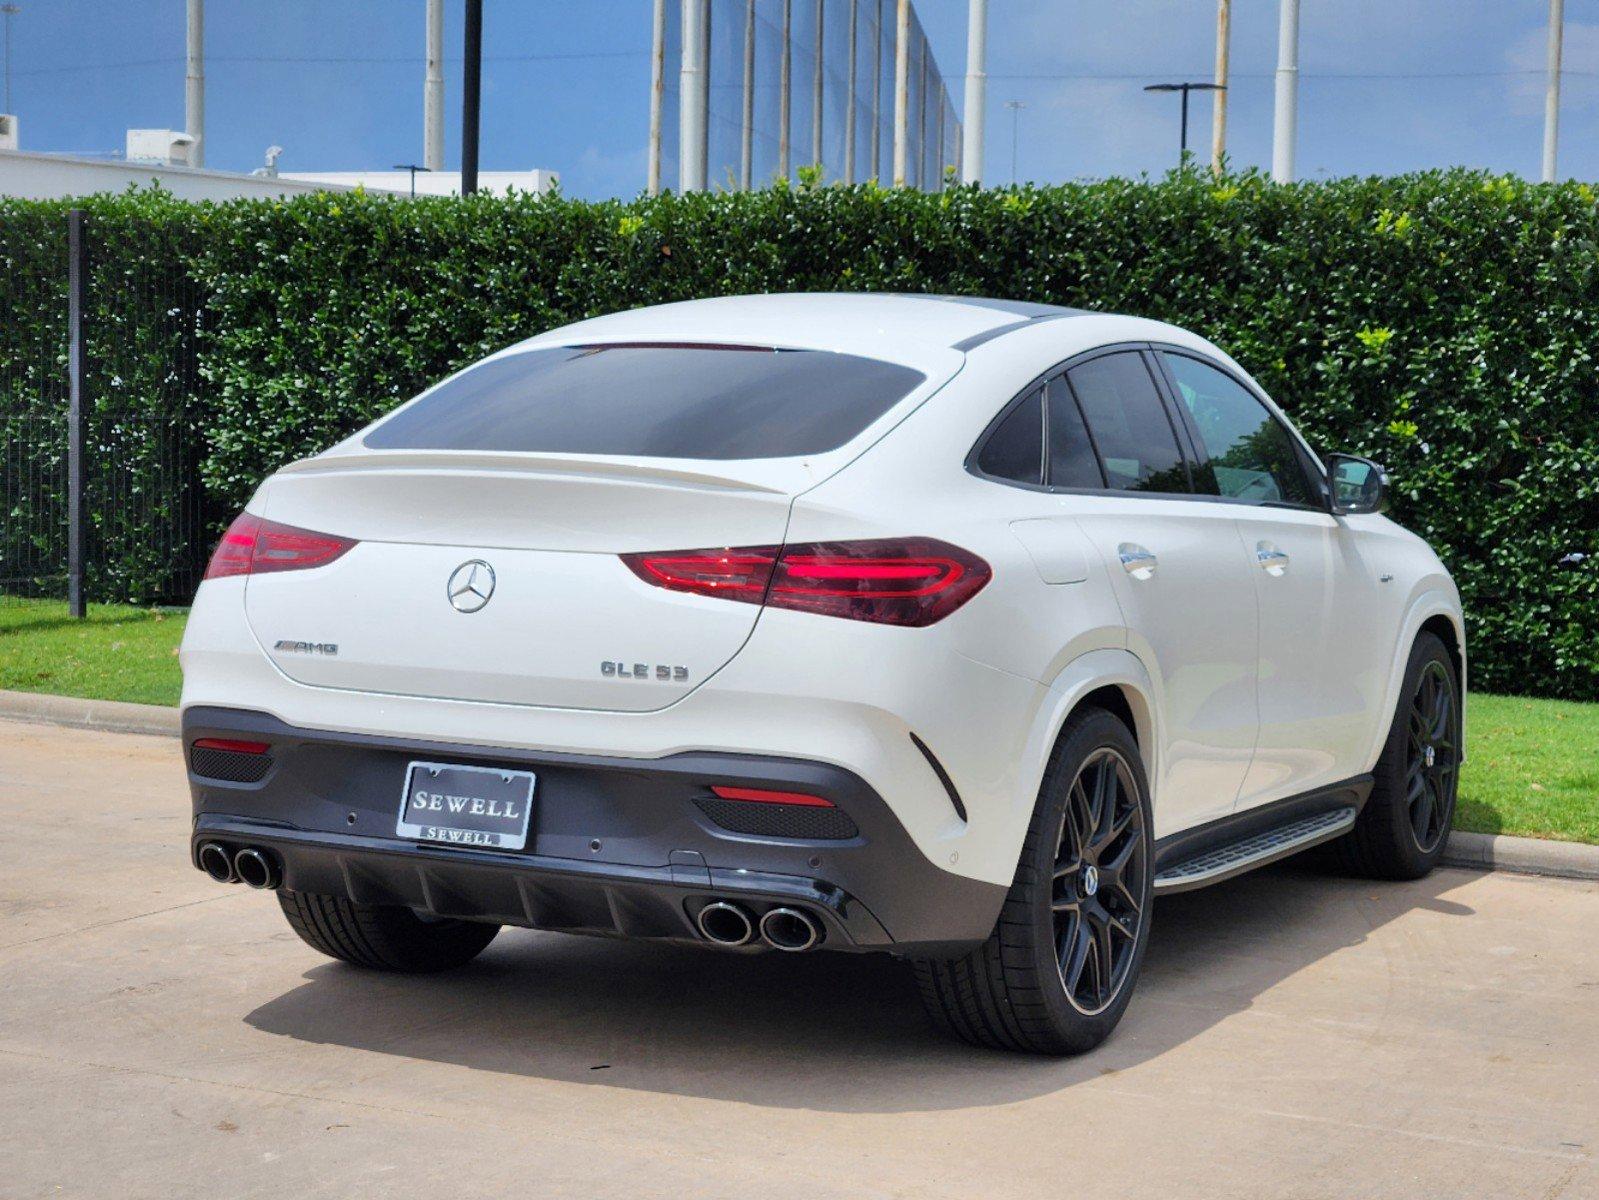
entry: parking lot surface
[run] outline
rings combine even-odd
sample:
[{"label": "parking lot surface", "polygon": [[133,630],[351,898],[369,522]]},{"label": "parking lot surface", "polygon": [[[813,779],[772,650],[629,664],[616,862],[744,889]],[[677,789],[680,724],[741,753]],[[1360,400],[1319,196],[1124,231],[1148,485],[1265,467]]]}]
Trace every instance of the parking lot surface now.
[{"label": "parking lot surface", "polygon": [[1072,1197],[1599,1197],[1599,884],[1447,870],[1414,885],[1371,884],[1290,866],[1159,903],[1144,977],[1124,1025],[1100,1052],[1064,1062],[978,1051],[941,1040],[925,1023],[901,966],[885,956],[738,954],[506,930],[477,963],[454,975],[400,979],[323,960],[291,934],[271,896],[212,883],[187,864],[188,799],[175,740],[0,724],[0,1197],[474,1197]]}]

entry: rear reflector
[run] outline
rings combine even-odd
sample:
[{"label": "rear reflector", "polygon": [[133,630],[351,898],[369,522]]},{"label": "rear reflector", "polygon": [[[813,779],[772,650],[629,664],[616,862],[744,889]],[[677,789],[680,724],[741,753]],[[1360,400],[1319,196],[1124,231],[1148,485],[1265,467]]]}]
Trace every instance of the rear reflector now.
[{"label": "rear reflector", "polygon": [[915,627],[929,626],[960,607],[987,583],[993,572],[984,560],[955,546],[929,538],[903,538],[800,544],[783,547],[751,547],[622,555],[624,561],[643,581],[668,589],[864,621]]},{"label": "rear reflector", "polygon": [[830,808],[835,807],[831,801],[811,794],[740,787],[712,786],[711,791],[720,799],[769,804],[781,804]]},{"label": "rear reflector", "polygon": [[245,511],[234,520],[214,551],[205,573],[205,579],[308,569],[331,563],[357,545],[356,540],[308,530],[266,520]]},{"label": "rear reflector", "polygon": [[217,738],[199,738],[193,744],[193,748],[217,750],[250,755],[265,755],[271,747],[268,743],[252,741]]}]

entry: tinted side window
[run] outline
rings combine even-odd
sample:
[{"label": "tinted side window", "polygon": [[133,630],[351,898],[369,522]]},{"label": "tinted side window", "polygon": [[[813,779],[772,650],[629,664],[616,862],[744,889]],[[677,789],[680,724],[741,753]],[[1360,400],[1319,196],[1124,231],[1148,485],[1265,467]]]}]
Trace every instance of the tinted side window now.
[{"label": "tinted side window", "polygon": [[1081,413],[1063,375],[1049,382],[1047,390],[1049,457],[1047,482],[1054,487],[1099,489],[1105,486],[1096,454]]},{"label": "tinted side window", "polygon": [[857,356],[817,351],[642,344],[534,349],[481,363],[450,379],[422,399],[373,427],[364,444],[375,449],[493,450],[729,460],[818,454],[843,446],[925,380],[922,374],[906,367]]},{"label": "tinted side window", "polygon": [[1121,352],[1097,358],[1070,370],[1067,377],[1080,403],[1101,458],[1108,488],[1123,490],[1186,493],[1190,488],[1186,467],[1167,411],[1139,353]]},{"label": "tinted side window", "polygon": [[977,460],[977,468],[985,474],[998,478],[1036,485],[1042,483],[1043,437],[1041,392],[1035,391],[1015,407],[992,433],[984,444]]},{"label": "tinted side window", "polygon": [[1193,418],[1214,474],[1214,488],[1206,478],[1200,488],[1223,496],[1260,503],[1277,502],[1313,505],[1312,494],[1295,444],[1290,434],[1256,397],[1229,375],[1207,364],[1184,355],[1162,354],[1176,382],[1178,393]]}]

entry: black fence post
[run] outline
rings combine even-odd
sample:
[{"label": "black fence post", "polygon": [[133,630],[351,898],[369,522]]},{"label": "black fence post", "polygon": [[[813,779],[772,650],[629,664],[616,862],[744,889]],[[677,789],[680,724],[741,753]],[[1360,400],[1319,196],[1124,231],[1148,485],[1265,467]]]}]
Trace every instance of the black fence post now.
[{"label": "black fence post", "polygon": [[69,384],[68,441],[68,600],[71,617],[82,618],[87,614],[84,584],[84,560],[86,548],[85,467],[84,443],[85,409],[84,391],[87,369],[85,326],[86,295],[88,270],[84,211],[72,208],[69,213]]}]

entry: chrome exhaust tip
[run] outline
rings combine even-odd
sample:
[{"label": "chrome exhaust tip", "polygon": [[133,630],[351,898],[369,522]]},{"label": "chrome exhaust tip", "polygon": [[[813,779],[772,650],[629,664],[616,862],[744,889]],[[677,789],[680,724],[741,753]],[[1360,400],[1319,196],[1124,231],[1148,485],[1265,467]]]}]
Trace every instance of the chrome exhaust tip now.
[{"label": "chrome exhaust tip", "polygon": [[233,868],[239,880],[250,887],[259,890],[275,889],[278,885],[279,879],[277,870],[270,859],[259,850],[252,848],[247,848],[238,852],[233,861]]},{"label": "chrome exhaust tip", "polygon": [[821,939],[821,929],[813,917],[803,911],[785,907],[769,909],[760,920],[760,933],[763,940],[774,949],[789,952],[800,952],[812,949]]},{"label": "chrome exhaust tip", "polygon": [[230,884],[238,881],[238,876],[226,849],[218,843],[210,842],[200,845],[196,856],[198,864],[203,871],[216,882]]},{"label": "chrome exhaust tip", "polygon": [[755,927],[749,914],[742,907],[723,901],[715,901],[702,907],[695,920],[701,933],[707,940],[719,945],[731,947],[741,946],[749,942],[755,934]]}]

